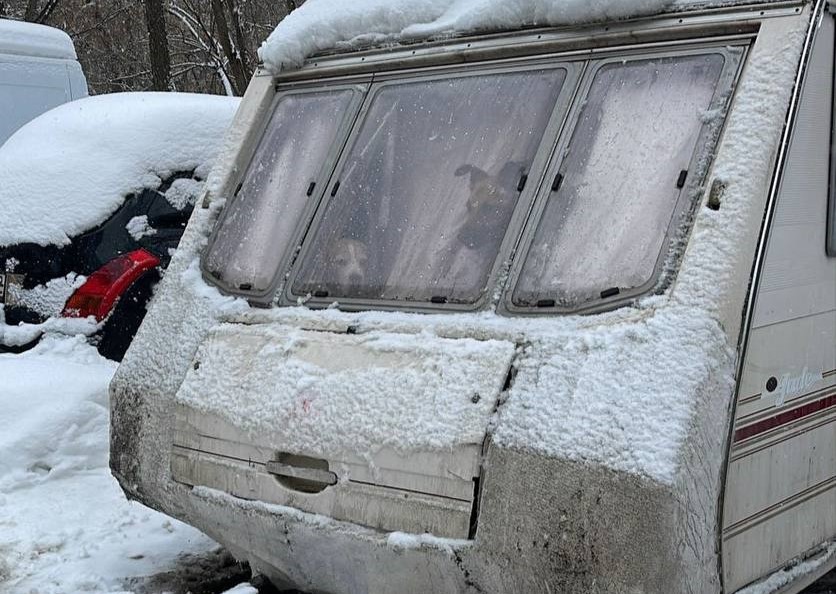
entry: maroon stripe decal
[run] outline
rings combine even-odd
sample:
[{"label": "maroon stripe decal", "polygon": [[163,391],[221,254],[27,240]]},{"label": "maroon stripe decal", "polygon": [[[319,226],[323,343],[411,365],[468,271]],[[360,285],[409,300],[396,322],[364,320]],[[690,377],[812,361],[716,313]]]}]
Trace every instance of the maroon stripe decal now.
[{"label": "maroon stripe decal", "polygon": [[735,431],[733,441],[735,443],[739,442],[768,431],[783,425],[788,424],[823,410],[836,406],[836,393],[815,401],[804,405],[739,429]]}]

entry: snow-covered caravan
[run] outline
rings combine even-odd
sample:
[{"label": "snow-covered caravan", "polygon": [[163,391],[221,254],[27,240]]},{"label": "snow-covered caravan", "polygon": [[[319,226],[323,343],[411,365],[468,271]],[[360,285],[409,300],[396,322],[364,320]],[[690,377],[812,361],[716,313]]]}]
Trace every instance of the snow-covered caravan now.
[{"label": "snow-covered caravan", "polygon": [[263,63],[245,96],[201,209],[197,207],[155,303],[112,383],[112,469],[128,495],[203,529],[279,584],[330,593],[525,592],[677,593],[796,592],[836,563],[836,209],[833,156],[834,17],[830,3],[803,1],[485,2],[357,0],[351,3],[310,0],[284,22],[262,49]]}]

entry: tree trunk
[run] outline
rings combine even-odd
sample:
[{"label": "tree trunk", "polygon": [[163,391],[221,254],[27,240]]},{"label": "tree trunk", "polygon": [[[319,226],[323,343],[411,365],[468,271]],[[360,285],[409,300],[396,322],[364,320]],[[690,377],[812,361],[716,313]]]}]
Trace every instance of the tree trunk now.
[{"label": "tree trunk", "polygon": [[[243,95],[249,81],[249,75],[244,60],[242,52],[242,48],[234,46],[232,38],[230,35],[229,26],[223,4],[222,0],[211,0],[213,15],[218,33],[218,40],[222,48],[229,65],[233,87],[237,95]],[[234,15],[235,7],[230,4],[230,15]]]},{"label": "tree trunk", "polygon": [[145,0],[145,7],[146,21],[149,34],[149,49],[153,89],[159,91],[171,91],[171,62],[168,44],[163,4],[163,0]]},{"label": "tree trunk", "polygon": [[26,7],[24,15],[24,20],[28,22],[35,22],[37,18],[39,11],[39,4],[38,0],[27,0]]}]

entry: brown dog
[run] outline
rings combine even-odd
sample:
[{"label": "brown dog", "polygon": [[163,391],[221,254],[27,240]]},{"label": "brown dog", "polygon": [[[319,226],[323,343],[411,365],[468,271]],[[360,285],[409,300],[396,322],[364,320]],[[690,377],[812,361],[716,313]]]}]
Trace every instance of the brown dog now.
[{"label": "brown dog", "polygon": [[524,170],[519,163],[509,162],[495,175],[491,175],[480,168],[469,164],[460,167],[453,173],[457,176],[469,175],[469,195],[466,202],[466,214],[457,234],[458,241],[466,247],[476,249],[494,241],[497,234],[503,234],[511,213],[516,203],[516,185]]}]

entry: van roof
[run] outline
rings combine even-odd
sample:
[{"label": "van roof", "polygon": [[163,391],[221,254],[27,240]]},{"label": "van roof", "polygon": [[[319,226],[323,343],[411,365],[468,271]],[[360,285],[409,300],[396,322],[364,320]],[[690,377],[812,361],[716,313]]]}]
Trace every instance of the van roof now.
[{"label": "van roof", "polygon": [[402,43],[411,43],[485,33],[511,32],[534,27],[566,26],[618,21],[657,15],[777,3],[781,0],[450,0],[322,0],[304,4],[281,21],[259,50],[259,56],[267,68],[275,74],[301,67],[307,58],[324,53],[342,53]]},{"label": "van roof", "polygon": [[64,32],[58,29],[42,25],[4,19],[0,19],[0,54],[11,54],[24,56],[76,60],[76,52],[71,38]]}]

